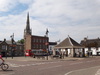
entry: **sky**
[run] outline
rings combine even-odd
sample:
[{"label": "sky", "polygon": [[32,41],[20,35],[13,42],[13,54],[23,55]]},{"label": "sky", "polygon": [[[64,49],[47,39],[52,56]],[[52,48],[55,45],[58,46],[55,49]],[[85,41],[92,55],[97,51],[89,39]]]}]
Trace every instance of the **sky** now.
[{"label": "sky", "polygon": [[24,30],[26,26],[27,14],[29,11],[30,19],[30,26],[32,30],[32,35],[44,36],[47,28],[48,28],[49,32],[48,34],[49,38],[49,41],[53,41],[54,42],[59,40],[62,41],[69,36],[71,37],[76,41],[80,43],[80,41],[84,39],[84,37],[88,37],[88,39],[94,39],[100,37],[100,0],[0,0],[0,40],[4,40],[5,37],[8,40],[12,39],[10,37],[14,32],[14,38],[16,41],[22,39],[24,34]]}]

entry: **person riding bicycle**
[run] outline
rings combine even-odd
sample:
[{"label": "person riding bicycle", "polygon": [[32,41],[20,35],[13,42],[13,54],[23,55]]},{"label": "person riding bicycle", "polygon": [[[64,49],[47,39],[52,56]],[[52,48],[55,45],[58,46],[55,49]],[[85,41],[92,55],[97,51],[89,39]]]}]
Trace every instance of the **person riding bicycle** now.
[{"label": "person riding bicycle", "polygon": [[4,63],[4,59],[2,58],[2,54],[0,54],[0,60],[1,58],[0,63],[1,65],[3,61]]},{"label": "person riding bicycle", "polygon": [[4,59],[2,58],[2,54],[0,52],[0,57],[1,61],[0,59],[0,65],[2,70],[5,71],[9,68],[9,65],[5,63]]}]

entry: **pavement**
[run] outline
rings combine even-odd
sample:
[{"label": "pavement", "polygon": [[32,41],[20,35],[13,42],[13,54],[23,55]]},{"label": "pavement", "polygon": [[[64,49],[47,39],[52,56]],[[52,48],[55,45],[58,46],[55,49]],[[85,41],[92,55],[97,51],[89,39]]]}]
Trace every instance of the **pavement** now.
[{"label": "pavement", "polygon": [[[19,68],[19,69],[23,66],[28,66],[36,64],[37,65],[48,63],[49,63],[50,60],[52,63],[52,61],[55,62],[60,61],[58,62],[66,61],[64,62],[69,61],[69,63],[71,59],[71,63],[72,62],[76,61],[76,64],[74,63],[73,65],[77,65],[82,64],[80,62],[82,61],[79,61],[79,63],[75,60],[85,60],[86,58],[86,60],[90,59],[88,62],[87,60],[88,63],[93,61],[90,61],[91,59],[95,60],[92,58],[100,58],[99,56],[95,56],[87,58],[88,57],[82,58],[78,58],[66,57],[63,59],[59,59],[57,58],[51,59],[51,57],[48,57],[48,60],[47,59],[47,57],[43,58],[36,58],[30,57],[26,57],[22,56],[24,57],[13,57],[13,60],[12,57],[7,57],[7,60],[4,56],[3,58],[5,61],[6,62],[10,65],[10,69],[8,71],[4,72],[1,70],[0,71],[0,75],[15,75],[13,74],[15,71],[16,70],[13,71],[13,67],[14,69]],[[70,71],[63,75],[100,75],[100,66],[94,66],[96,67],[92,67],[76,70],[74,70]],[[41,61],[47,61],[49,62],[39,62]],[[34,62],[30,62],[31,61],[37,61],[33,63]],[[29,62],[27,64],[27,62],[28,60]],[[25,61],[26,61],[26,62],[22,62]],[[38,63],[36,62],[39,61]],[[84,65],[84,62],[83,63]],[[23,64],[24,63],[26,64]],[[32,64],[29,64],[30,63]],[[51,66],[50,67],[51,69]]]},{"label": "pavement", "polygon": [[74,60],[72,61],[77,60],[82,60],[86,58],[79,58],[67,57],[62,58],[64,59],[56,58],[51,58],[49,55],[47,59],[47,57],[42,58],[38,58],[28,57],[29,56],[25,57],[24,56],[22,57],[13,57],[13,60],[12,57],[6,57],[8,58],[3,57],[3,58],[6,62],[8,60],[21,61],[51,61],[58,60],[62,61],[67,60]]}]

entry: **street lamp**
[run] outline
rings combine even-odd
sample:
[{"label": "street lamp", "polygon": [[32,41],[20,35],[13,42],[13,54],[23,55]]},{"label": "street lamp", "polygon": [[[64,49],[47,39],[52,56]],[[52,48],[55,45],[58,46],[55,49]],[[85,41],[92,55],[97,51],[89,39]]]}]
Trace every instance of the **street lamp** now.
[{"label": "street lamp", "polygon": [[[7,60],[7,44],[4,45],[5,53],[5,57]],[[4,39],[4,42],[6,42],[6,39]]]},{"label": "street lamp", "polygon": [[49,46],[48,39],[48,34],[49,32],[47,28],[46,32],[46,36],[47,38],[46,42],[45,46],[46,44],[47,54],[47,61],[48,59],[48,53],[49,55],[48,51],[49,53],[48,48],[48,44]]},{"label": "street lamp", "polygon": [[7,58],[7,45],[5,46],[6,48],[6,60]]},{"label": "street lamp", "polygon": [[48,61],[48,56],[49,54],[48,51],[49,53],[48,48],[49,43],[47,42],[44,44],[46,45],[47,55],[47,59]]},{"label": "street lamp", "polygon": [[14,32],[13,35],[9,36],[11,37],[11,45],[12,43],[11,48],[11,55],[13,60],[13,51],[14,39]]}]

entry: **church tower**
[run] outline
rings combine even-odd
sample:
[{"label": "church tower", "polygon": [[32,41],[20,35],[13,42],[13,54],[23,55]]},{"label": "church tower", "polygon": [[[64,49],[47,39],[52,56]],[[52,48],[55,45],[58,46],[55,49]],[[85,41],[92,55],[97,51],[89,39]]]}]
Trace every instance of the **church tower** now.
[{"label": "church tower", "polygon": [[26,28],[24,30],[24,50],[31,49],[31,42],[32,30],[30,28],[30,23],[29,16],[29,12],[27,15]]},{"label": "church tower", "polygon": [[26,34],[27,35],[31,35],[32,33],[31,29],[30,28],[30,23],[29,18],[29,14],[28,12],[27,17],[26,28],[24,30],[24,38]]},{"label": "church tower", "polygon": [[26,28],[24,30],[24,50],[41,50],[39,49],[43,50],[47,50],[48,44],[46,46],[45,44],[49,42],[49,38],[47,37],[45,37],[48,36],[48,30],[47,28],[46,35],[46,36],[41,36],[32,35],[32,30],[30,28],[30,23],[29,16],[29,12],[27,15]]}]

